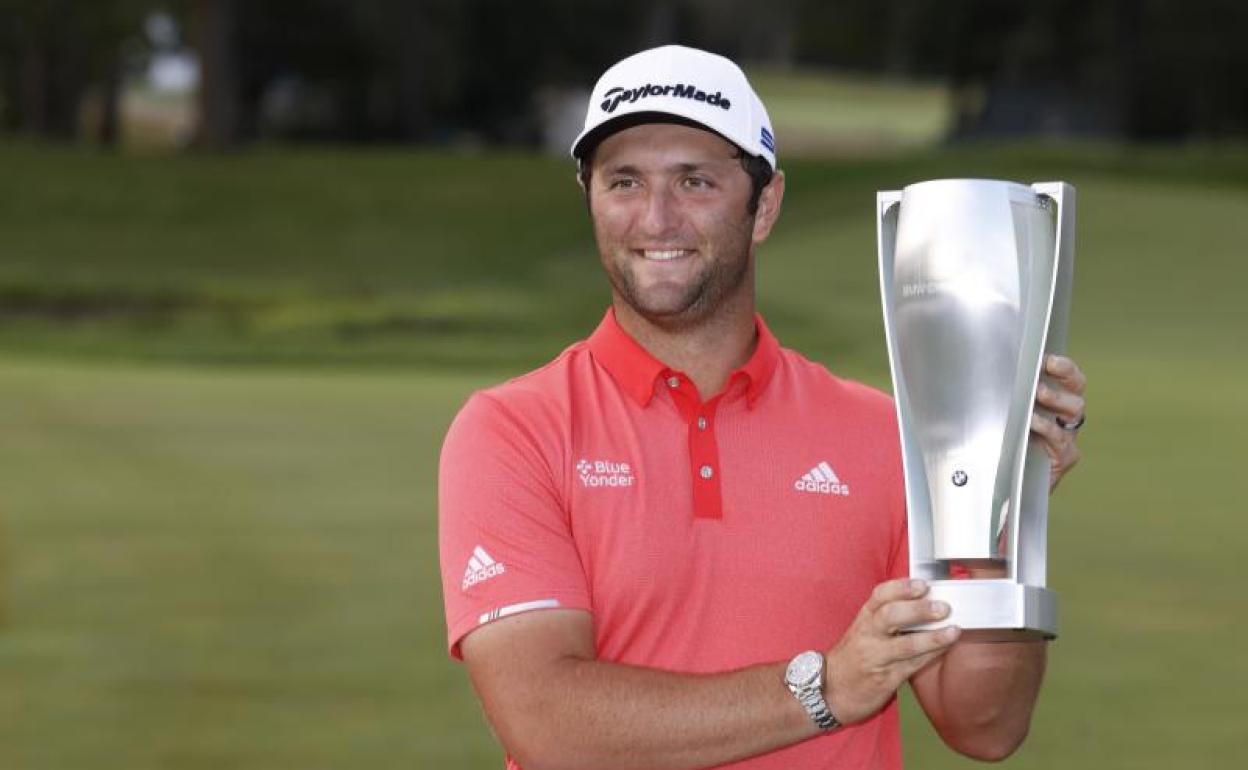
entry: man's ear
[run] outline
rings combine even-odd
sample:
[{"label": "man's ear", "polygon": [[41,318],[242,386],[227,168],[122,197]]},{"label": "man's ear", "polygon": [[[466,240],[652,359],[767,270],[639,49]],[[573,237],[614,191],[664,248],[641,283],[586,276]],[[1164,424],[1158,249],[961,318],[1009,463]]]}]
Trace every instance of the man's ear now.
[{"label": "man's ear", "polygon": [[587,210],[592,214],[592,205],[589,187],[586,183],[585,175],[579,167],[575,177],[578,185],[581,189]]},{"label": "man's ear", "polygon": [[785,187],[785,179],[784,172],[777,169],[769,183],[761,191],[757,212],[755,216],[752,237],[753,242],[757,244],[766,240],[779,216]]}]

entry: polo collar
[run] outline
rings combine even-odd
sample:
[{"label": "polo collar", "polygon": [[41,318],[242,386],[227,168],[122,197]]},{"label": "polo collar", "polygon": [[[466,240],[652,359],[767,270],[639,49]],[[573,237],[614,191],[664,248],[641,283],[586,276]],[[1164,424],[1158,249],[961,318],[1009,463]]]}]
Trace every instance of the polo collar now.
[{"label": "polo collar", "polygon": [[[654,394],[656,380],[678,373],[653,356],[624,330],[617,322],[613,308],[608,308],[603,319],[587,341],[592,354],[630,396],[642,406],[648,406]],[[744,380],[747,405],[752,407],[765,388],[774,373],[779,357],[779,344],[759,313],[755,313],[757,344],[749,360],[730,375],[726,392],[737,380]]]}]

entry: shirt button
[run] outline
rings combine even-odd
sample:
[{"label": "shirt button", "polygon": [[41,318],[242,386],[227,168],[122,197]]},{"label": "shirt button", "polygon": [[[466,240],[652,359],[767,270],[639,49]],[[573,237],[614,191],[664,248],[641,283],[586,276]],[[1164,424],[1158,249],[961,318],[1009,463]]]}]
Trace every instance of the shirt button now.
[{"label": "shirt button", "polygon": [[706,418],[702,416],[699,416],[696,423],[699,430],[704,430],[708,427],[708,422]]},{"label": "shirt button", "polygon": [[700,474],[701,478],[708,480],[712,478],[713,474],[713,468],[709,465],[703,465],[700,469]]},{"label": "shirt button", "polygon": [[672,376],[667,379],[667,383],[670,388],[678,388],[680,384],[680,378],[676,376]]}]

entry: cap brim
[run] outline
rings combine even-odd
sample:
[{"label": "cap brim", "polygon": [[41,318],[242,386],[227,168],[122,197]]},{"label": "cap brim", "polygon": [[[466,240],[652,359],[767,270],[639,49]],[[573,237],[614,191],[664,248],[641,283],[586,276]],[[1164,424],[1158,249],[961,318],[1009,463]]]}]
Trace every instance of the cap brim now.
[{"label": "cap brim", "polygon": [[671,124],[682,125],[702,130],[720,137],[730,144],[741,149],[737,143],[702,123],[673,113],[657,111],[643,111],[629,113],[612,118],[598,125],[578,138],[573,145],[571,152],[576,159],[583,160],[603,141],[611,135],[620,131],[643,124]]}]

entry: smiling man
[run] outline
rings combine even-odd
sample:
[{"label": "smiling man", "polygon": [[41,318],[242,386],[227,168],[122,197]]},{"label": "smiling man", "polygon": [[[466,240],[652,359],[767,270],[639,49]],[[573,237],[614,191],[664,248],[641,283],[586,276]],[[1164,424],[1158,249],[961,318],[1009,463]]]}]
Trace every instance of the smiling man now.
[{"label": "smiling man", "polygon": [[[899,635],[901,627],[946,617],[949,608],[925,598],[926,585],[908,579],[903,482],[894,410],[885,394],[838,377],[779,344],[755,309],[756,251],[777,221],[785,189],[768,115],[739,67],[722,57],[676,45],[632,55],[609,69],[594,88],[584,130],[573,145],[601,259],[612,288],[612,303],[598,329],[541,369],[471,397],[448,432],[440,468],[440,547],[450,652],[465,662],[490,723],[507,752],[509,768],[896,768],[902,765],[895,691],[908,681],[929,719],[950,747],[975,758],[1008,756],[1025,737],[1044,672],[1045,642],[988,643],[961,638],[958,628]],[[1053,484],[1079,459],[1072,429],[1083,416],[1083,375],[1068,358],[1045,363],[1058,388],[1042,388],[1038,400],[1064,423],[1037,415],[1032,422],[1053,458]]]}]

